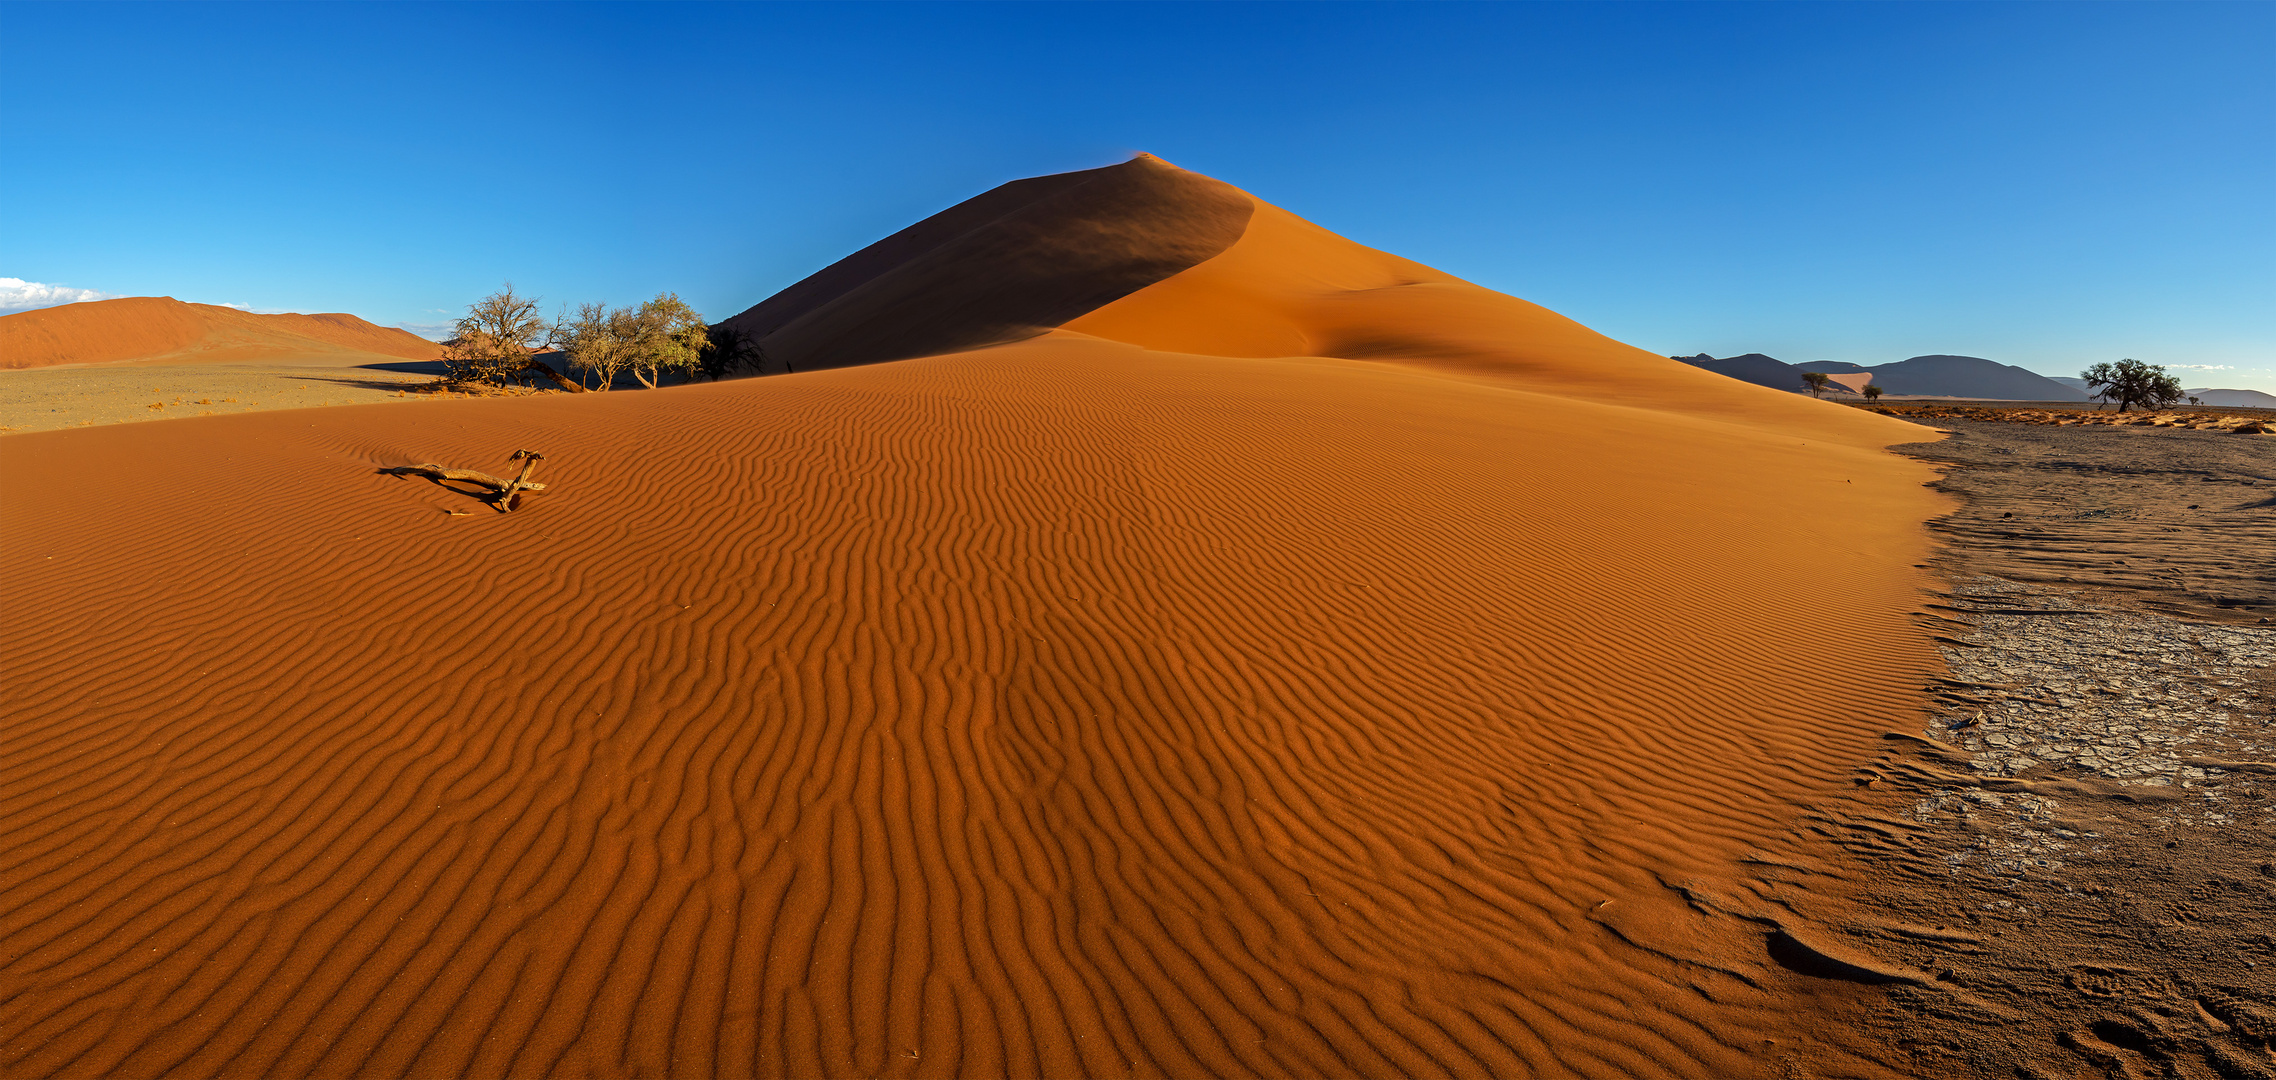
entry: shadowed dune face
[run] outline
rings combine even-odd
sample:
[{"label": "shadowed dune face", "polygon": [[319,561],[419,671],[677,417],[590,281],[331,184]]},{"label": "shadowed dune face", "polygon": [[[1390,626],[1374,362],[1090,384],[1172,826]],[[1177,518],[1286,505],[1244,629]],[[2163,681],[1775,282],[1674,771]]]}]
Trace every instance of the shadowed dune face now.
[{"label": "shadowed dune face", "polygon": [[64,305],[0,317],[0,368],[26,368],[65,364],[135,361],[244,363],[290,356],[337,356],[348,362],[432,359],[440,355],[440,346],[402,330],[377,326],[349,314],[253,314],[219,306],[187,303],[164,297],[139,297]]},{"label": "shadowed dune face", "polygon": [[771,370],[815,370],[932,355],[1033,336],[1203,261],[1238,240],[1253,205],[1248,196],[1227,185],[1144,156],[1119,166],[1016,181],[959,204],[848,257],[722,324],[758,341],[773,362]]},{"label": "shadowed dune face", "polygon": [[[1685,1076],[1874,1075],[1885,1070],[1814,1027],[1812,1002],[1849,988],[1780,967],[1765,942],[1839,891],[1796,822],[1834,796],[1883,731],[1917,729],[1916,677],[1936,661],[1909,626],[1931,471],[1878,449],[1921,428],[1688,371],[1524,304],[1333,238],[1257,203],[1238,241],[1055,332],[950,355],[663,391],[272,413],[0,438],[11,507],[0,526],[0,1074],[75,1075]],[[494,469],[512,447],[541,450],[549,489],[509,516],[380,468],[424,461]]]}]

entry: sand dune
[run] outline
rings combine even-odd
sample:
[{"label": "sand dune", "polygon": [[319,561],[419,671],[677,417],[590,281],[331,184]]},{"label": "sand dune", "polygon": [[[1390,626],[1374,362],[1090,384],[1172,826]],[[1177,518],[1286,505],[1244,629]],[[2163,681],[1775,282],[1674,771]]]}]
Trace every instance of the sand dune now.
[{"label": "sand dune", "polygon": [[1232,187],[1143,155],[1120,166],[1016,181],[960,204],[863,249],[723,323],[760,344],[770,359],[769,372],[804,371],[910,358],[1031,337],[1211,258],[1240,238],[1254,203]]},{"label": "sand dune", "polygon": [[[1812,1001],[1851,989],[1773,964],[1763,935],[1842,895],[1799,825],[1887,730],[1918,727],[1908,678],[1934,659],[1909,625],[1929,473],[1878,448],[1920,428],[1699,373],[1255,204],[1237,243],[1054,331],[960,353],[677,390],[272,413],[0,438],[12,512],[0,517],[0,822],[0,1071],[12,1076],[1699,1075],[1875,1075],[1880,1066],[1812,1024]],[[551,490],[510,516],[380,468],[421,460],[491,466],[515,446],[542,449]],[[1012,327],[1012,305],[959,325]]]},{"label": "sand dune", "polygon": [[348,314],[254,314],[220,306],[180,302],[169,297],[136,297],[74,304],[0,316],[0,368],[27,368],[57,365],[132,361],[248,363],[288,357],[320,357],[355,363],[407,359],[432,359],[439,355],[440,346],[402,330],[377,326]]}]

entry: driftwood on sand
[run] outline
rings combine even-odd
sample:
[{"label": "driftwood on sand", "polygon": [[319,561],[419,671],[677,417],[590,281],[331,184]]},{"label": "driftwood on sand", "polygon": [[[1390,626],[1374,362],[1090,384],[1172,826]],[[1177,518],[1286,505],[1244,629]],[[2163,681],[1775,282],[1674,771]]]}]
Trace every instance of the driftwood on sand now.
[{"label": "driftwood on sand", "polygon": [[546,484],[529,481],[536,462],[543,459],[543,455],[527,449],[518,449],[510,456],[509,461],[523,461],[519,475],[510,481],[476,470],[446,468],[438,464],[426,463],[381,469],[383,474],[424,476],[437,482],[457,482],[473,484],[490,492],[490,500],[502,513],[511,511],[520,492],[540,492],[546,490]]}]

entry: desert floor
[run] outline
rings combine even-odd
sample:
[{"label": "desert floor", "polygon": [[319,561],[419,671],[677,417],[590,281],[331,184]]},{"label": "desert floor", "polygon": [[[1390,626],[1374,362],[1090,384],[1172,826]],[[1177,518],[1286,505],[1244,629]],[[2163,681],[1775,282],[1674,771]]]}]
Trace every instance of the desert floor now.
[{"label": "desert floor", "polygon": [[405,388],[432,382],[441,364],[416,361],[348,366],[319,357],[305,363],[215,364],[107,364],[0,370],[0,433],[31,432],[144,421],[286,409],[403,401]]},{"label": "desert floor", "polygon": [[1943,544],[1935,566],[1949,584],[1920,615],[1950,669],[1924,687],[1936,703],[1929,724],[1859,771],[1853,811],[1836,815],[1853,854],[1842,869],[1862,884],[1853,938],[1894,966],[1846,974],[1888,985],[1887,1003],[1858,1013],[1858,1023],[1911,1054],[1915,1075],[2005,1077],[2268,1077],[2276,1029],[2276,669],[2276,457],[2262,437],[2162,428],[2051,426],[1944,419],[1952,438],[1903,450],[1952,468],[1940,487],[1961,497],[1959,510],[1932,524]]},{"label": "desert floor", "polygon": [[[1342,359],[1192,356],[1060,332],[1019,344],[889,364],[651,391],[288,410],[0,436],[11,513],[0,519],[0,669],[9,708],[0,753],[0,1068],[12,1075],[1780,1075],[1892,1075],[1829,1008],[1872,990],[1782,966],[1765,948],[1835,949],[1816,928],[1849,903],[1840,881],[1785,877],[1840,853],[1795,823],[1841,788],[1884,731],[1919,723],[1912,692],[1935,655],[1907,624],[1931,470],[1878,449],[1896,422],[1734,390],[1732,420],[1540,395],[1503,378]],[[543,451],[546,492],[511,514],[389,467],[422,461],[495,470],[519,446]],[[1767,921],[1723,919],[1700,906],[1733,895],[1771,898]],[[1841,577],[1792,572],[1839,557],[1867,568]]]},{"label": "desert floor", "polygon": [[[1604,497],[1542,468],[1416,493],[1409,469],[1491,460],[1445,426],[1460,388],[1342,362],[1254,362],[1233,385],[1263,430],[1183,426],[1180,446],[1134,428],[1100,447],[1095,430],[1203,407],[1228,392],[1221,366],[1096,344],[1036,343],[881,368],[580,400],[436,401],[394,396],[420,369],[85,368],[0,374],[115,423],[183,414],[201,397],[400,404],[0,439],[45,477],[28,495],[48,524],[10,539],[12,731],[0,733],[12,903],[0,916],[0,1060],[10,1075],[1123,1073],[1893,1076],[2265,1076],[2276,1027],[2276,744],[2271,439],[2206,431],[1941,421],[1953,438],[1911,448],[1952,498],[1907,652],[1818,655],[1798,643],[1851,617],[1838,569],[1796,592],[1789,561],[1695,498],[1713,474],[1656,476],[1606,509],[1687,523],[1647,552],[1572,506]],[[443,486],[376,474],[417,456],[467,464],[537,430],[556,489],[507,517]],[[1531,559],[1594,578],[1581,588],[1479,557],[1464,536],[1483,525],[1577,548]],[[1347,405],[1344,379],[1393,416],[1399,454],[1318,435]],[[1851,454],[1789,502],[1926,477]],[[1703,597],[1637,589],[1633,574],[1710,553],[1724,562]],[[638,559],[639,538],[733,536],[760,521],[768,538]],[[1132,446],[1152,456],[1137,502],[1094,501]],[[1064,387],[1023,388],[1042,360],[1087,380],[1074,437]],[[1800,444],[1745,489],[1760,506],[1813,459]],[[1525,414],[1531,439],[1596,422],[1559,406]],[[1438,585],[1414,580],[1416,544],[1448,564]],[[1387,515],[1400,523],[1383,547],[1348,524]],[[1210,463],[1275,459],[1269,484]],[[759,443],[722,457],[701,441],[726,430]],[[1165,523],[1172,557],[1130,560]]]}]

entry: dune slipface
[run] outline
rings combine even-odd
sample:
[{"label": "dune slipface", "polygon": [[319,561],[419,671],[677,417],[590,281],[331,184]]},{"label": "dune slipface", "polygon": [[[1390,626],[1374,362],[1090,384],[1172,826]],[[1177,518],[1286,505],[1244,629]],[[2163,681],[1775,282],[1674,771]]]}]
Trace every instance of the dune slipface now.
[{"label": "dune slipface", "polygon": [[[1882,730],[1917,727],[1905,676],[1933,663],[1907,625],[1927,471],[1879,449],[1920,429],[1727,380],[1616,344],[1548,312],[1342,240],[1252,202],[1238,238],[1058,329],[961,353],[675,390],[262,414],[0,438],[10,512],[0,518],[0,1070],[11,1076],[1777,1075],[1801,1053],[1818,1076],[1878,1071],[1813,1025],[1812,1001],[1848,985],[1789,972],[1768,954],[1821,899],[1839,897],[1794,824],[1839,787]],[[509,516],[379,468],[423,460],[489,467],[516,446],[541,449],[551,490]]]},{"label": "dune slipface", "polygon": [[1255,201],[1235,188],[1143,155],[1124,165],[1016,181],[959,204],[843,259],[722,324],[764,349],[767,373],[841,367],[916,357],[1033,337],[1214,257],[1241,237]]},{"label": "dune slipface", "polygon": [[0,368],[28,368],[67,364],[149,361],[172,363],[236,363],[284,358],[324,357],[356,362],[436,358],[441,346],[403,330],[378,326],[349,314],[255,314],[221,306],[180,302],[169,297],[134,297],[57,306],[0,317]]}]

